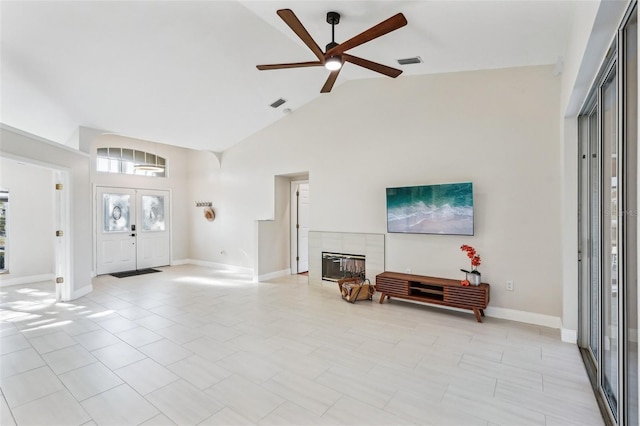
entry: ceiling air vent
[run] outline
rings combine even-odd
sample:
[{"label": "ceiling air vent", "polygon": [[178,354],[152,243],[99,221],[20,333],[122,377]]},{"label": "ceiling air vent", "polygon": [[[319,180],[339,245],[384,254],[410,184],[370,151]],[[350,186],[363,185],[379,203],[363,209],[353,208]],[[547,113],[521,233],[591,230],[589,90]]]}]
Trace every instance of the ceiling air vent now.
[{"label": "ceiling air vent", "polygon": [[405,65],[422,63],[423,62],[421,58],[418,56],[415,57],[402,59],[398,59],[397,62],[401,65]]},{"label": "ceiling air vent", "polygon": [[270,105],[273,108],[277,108],[286,102],[286,100],[281,98],[277,100]]}]

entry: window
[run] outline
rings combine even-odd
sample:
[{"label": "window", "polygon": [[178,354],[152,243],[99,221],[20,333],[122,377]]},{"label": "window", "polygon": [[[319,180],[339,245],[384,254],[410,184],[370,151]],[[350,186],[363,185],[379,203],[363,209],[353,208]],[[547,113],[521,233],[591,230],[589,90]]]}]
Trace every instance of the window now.
[{"label": "window", "polygon": [[157,177],[166,177],[166,159],[151,153],[125,148],[108,148],[106,147],[97,149],[96,170],[99,172],[138,175]]}]

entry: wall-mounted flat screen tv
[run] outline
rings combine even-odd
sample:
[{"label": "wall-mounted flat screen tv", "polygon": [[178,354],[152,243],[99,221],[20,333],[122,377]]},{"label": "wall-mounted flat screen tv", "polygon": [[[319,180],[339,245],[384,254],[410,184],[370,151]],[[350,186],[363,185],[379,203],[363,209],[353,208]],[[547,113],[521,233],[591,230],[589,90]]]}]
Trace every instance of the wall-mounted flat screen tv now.
[{"label": "wall-mounted flat screen tv", "polygon": [[387,216],[387,232],[392,233],[409,233],[459,235],[474,235],[473,187],[471,182],[466,183],[458,183],[388,188],[386,190]]}]

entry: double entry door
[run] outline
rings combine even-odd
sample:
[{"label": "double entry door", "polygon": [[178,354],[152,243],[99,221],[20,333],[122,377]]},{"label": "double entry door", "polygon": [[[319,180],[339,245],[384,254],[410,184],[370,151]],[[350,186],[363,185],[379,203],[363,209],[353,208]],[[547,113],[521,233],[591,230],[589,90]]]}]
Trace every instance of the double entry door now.
[{"label": "double entry door", "polygon": [[168,265],[170,264],[170,242],[169,191],[103,187],[97,187],[97,275]]}]

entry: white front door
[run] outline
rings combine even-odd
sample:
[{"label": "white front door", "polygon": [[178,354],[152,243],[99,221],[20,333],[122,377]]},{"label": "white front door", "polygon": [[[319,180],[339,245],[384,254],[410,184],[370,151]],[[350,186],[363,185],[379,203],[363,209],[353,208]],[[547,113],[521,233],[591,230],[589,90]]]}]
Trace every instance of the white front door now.
[{"label": "white front door", "polygon": [[169,199],[169,195],[168,191],[145,190],[136,190],[136,197],[139,214],[137,233],[137,269],[147,268],[166,265],[170,264]]},{"label": "white front door", "polygon": [[97,195],[98,216],[97,225],[97,275],[132,270],[136,270],[136,245],[135,222],[135,190],[119,188],[98,188]]},{"label": "white front door", "polygon": [[166,265],[170,264],[169,191],[137,190],[133,189],[98,187],[97,192],[97,250],[97,275],[119,272]]}]

